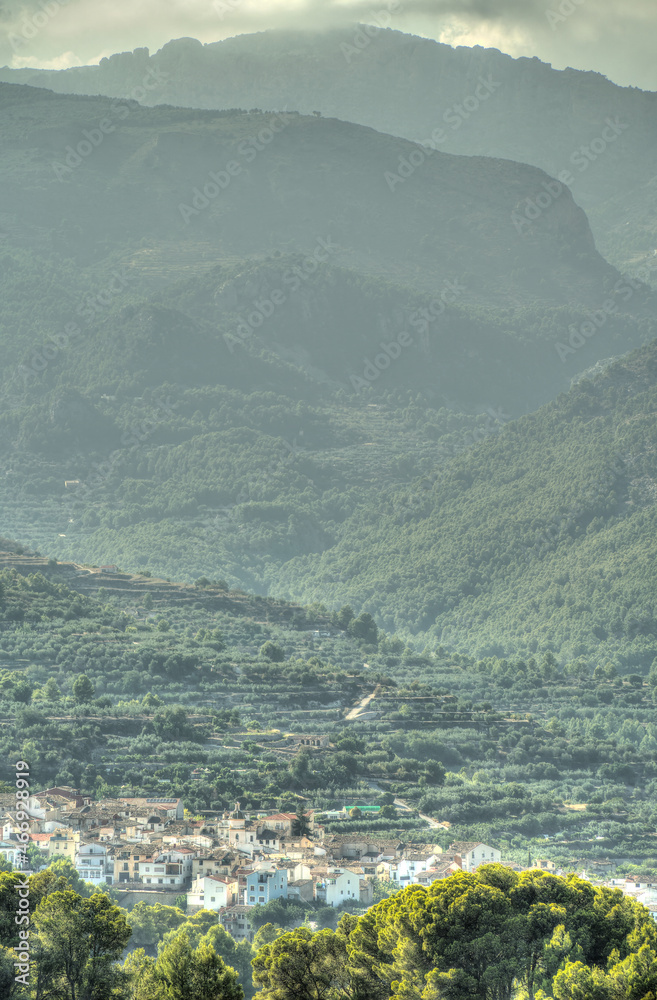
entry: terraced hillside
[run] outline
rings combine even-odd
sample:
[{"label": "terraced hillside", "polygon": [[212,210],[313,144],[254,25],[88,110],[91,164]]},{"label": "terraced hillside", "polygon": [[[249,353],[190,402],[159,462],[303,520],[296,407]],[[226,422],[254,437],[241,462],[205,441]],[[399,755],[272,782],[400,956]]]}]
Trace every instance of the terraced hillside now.
[{"label": "terraced hillside", "polygon": [[[0,557],[0,746],[4,760],[26,759],[36,788],[68,783],[103,796],[129,788],[138,794],[183,796],[190,811],[209,815],[239,799],[249,810],[292,809],[300,801],[319,810],[340,810],[344,805],[397,804],[382,815],[346,815],[327,821],[326,831],[374,833],[445,846],[455,838],[498,843],[507,857],[525,860],[528,848],[566,865],[647,861],[654,857],[654,784],[657,779],[657,733],[653,724],[655,676],[618,675],[609,663],[573,660],[560,667],[552,657],[477,662],[439,650],[421,655],[346,608],[335,614],[227,590],[224,584],[201,580],[195,588],[141,575],[108,572],[33,556],[3,539]],[[11,777],[6,763],[0,779]]]}]

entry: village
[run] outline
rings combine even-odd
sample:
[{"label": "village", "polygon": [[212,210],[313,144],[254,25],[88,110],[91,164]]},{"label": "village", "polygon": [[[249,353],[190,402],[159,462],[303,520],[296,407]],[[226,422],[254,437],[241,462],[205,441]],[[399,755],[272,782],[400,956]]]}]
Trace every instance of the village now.
[{"label": "village", "polygon": [[[398,839],[351,834],[325,834],[320,814],[299,809],[296,813],[252,814],[242,811],[238,801],[233,811],[201,818],[187,817],[181,798],[116,797],[96,801],[68,786],[50,788],[31,796],[27,810],[30,816],[29,843],[37,847],[46,860],[43,868],[59,857],[68,859],[83,880],[95,886],[110,886],[120,905],[129,910],[138,902],[183,905],[189,915],[203,909],[216,911],[218,920],[236,941],[253,939],[253,929],[248,919],[249,909],[279,899],[336,907],[351,903],[362,910],[375,902],[375,883],[392,892],[413,884],[425,886],[461,871],[472,872],[483,864],[504,863],[516,872],[528,869],[503,861],[500,850],[479,842],[452,842],[445,852],[436,844],[407,844]],[[1,834],[0,853],[16,870],[31,870],[8,795],[0,797]],[[657,887],[634,876],[595,882],[618,888],[647,906],[657,920]],[[548,860],[536,859],[529,868],[563,874]]]}]

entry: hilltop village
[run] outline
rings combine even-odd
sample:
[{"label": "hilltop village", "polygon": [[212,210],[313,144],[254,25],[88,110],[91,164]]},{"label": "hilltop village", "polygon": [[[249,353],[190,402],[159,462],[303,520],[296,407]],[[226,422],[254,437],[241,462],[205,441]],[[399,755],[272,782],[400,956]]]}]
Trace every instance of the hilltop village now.
[{"label": "hilltop village", "polygon": [[[326,834],[318,812],[247,813],[236,802],[234,810],[202,818],[189,818],[181,798],[117,797],[96,801],[70,787],[53,787],[31,796],[27,810],[30,816],[29,843],[38,848],[46,860],[44,868],[58,858],[67,858],[81,878],[95,887],[109,887],[122,907],[130,910],[136,903],[181,905],[189,915],[202,910],[215,911],[220,922],[236,941],[254,939],[248,912],[278,899],[361,910],[375,903],[375,886],[388,894],[413,884],[426,886],[460,871],[473,872],[483,864],[505,863],[497,847],[478,842],[453,842],[445,852],[436,844],[424,845],[359,834]],[[16,870],[28,873],[32,870],[19,837],[20,827],[8,795],[0,796],[1,833],[0,853]],[[631,876],[607,882],[647,905],[657,919],[657,886]],[[563,874],[551,861],[537,860],[530,867]],[[514,871],[526,870],[522,866],[506,863]]]}]

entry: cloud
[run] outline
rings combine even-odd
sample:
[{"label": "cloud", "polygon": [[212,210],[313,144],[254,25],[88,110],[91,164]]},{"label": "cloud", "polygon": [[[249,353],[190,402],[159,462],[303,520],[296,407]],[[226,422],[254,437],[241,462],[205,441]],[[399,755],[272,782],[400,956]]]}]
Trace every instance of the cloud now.
[{"label": "cloud", "polygon": [[[73,51],[69,51],[50,59],[42,60],[37,68],[49,70],[60,70],[83,65],[82,61]],[[32,58],[28,56],[21,56],[15,55],[12,60],[12,64],[11,68],[34,68],[34,62]]]}]

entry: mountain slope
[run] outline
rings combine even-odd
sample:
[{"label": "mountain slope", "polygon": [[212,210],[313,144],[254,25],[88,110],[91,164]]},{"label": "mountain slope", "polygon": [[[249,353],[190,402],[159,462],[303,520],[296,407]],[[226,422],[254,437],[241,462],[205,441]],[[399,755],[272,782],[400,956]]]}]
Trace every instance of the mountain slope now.
[{"label": "mountain slope", "polygon": [[416,482],[403,496],[393,491],[381,501],[378,516],[357,521],[339,544],[319,557],[305,556],[288,564],[281,581],[289,592],[321,595],[333,602],[351,600],[375,614],[388,629],[407,625],[448,645],[487,655],[549,648],[561,656],[615,656],[628,665],[646,668],[657,654],[657,616],[654,602],[657,524],[657,343],[611,365],[593,379],[584,379],[553,403],[506,426],[499,436],[491,438]]},{"label": "mountain slope", "polygon": [[[49,93],[4,85],[0,91],[4,143],[0,167],[6,199],[1,220],[10,246],[12,232],[31,237],[33,248],[47,251],[63,217],[76,237],[68,240],[68,251],[79,261],[103,258],[112,247],[124,250],[144,239],[210,244],[216,259],[284,248],[314,252],[320,239],[333,241],[323,255],[428,289],[456,274],[470,280],[466,296],[483,301],[504,301],[509,295],[593,304],[603,281],[611,282],[615,274],[596,252],[585,215],[565,190],[557,190],[539,221],[514,225],[513,214],[525,197],[545,193],[553,182],[539,170],[514,163],[477,157],[466,159],[435,151],[430,156],[404,141],[344,122],[285,115],[198,112],[161,107],[146,110],[133,103],[54,96]],[[405,163],[411,177],[399,176]]]},{"label": "mountain slope", "polygon": [[[600,859],[654,861],[654,789],[656,736],[652,695],[657,679],[653,670],[646,685],[636,675],[620,676],[607,664],[565,663],[562,671],[552,657],[474,662],[463,656],[421,654],[342,611],[336,615],[228,590],[221,581],[180,585],[142,574],[132,576],[30,555],[0,537],[0,710],[2,714],[0,780],[10,785],[13,760],[29,760],[34,790],[68,783],[99,799],[122,794],[181,797],[192,814],[221,811],[237,799],[249,810],[294,810],[300,799],[320,811],[376,802],[385,791],[412,807],[397,814],[326,817],[325,833],[375,834],[417,845],[429,838],[445,848],[456,838],[499,844],[507,860],[524,861],[529,848],[571,868]],[[451,826],[428,830],[424,814]],[[320,747],[302,742],[321,734]]]},{"label": "mountain slope", "polygon": [[[142,330],[125,330],[121,353],[110,331],[118,308],[166,297],[168,331],[151,338],[145,355],[100,376],[115,381],[134,364],[151,370],[147,381],[230,382],[240,362],[227,355],[263,343],[280,377],[281,361],[309,377],[351,390],[365,387],[366,351],[379,352],[409,324],[413,335],[390,349],[399,358],[411,338],[423,353],[406,351],[392,380],[408,385],[423,377],[434,337],[438,337],[436,356],[452,382],[454,363],[439,343],[446,320],[464,307],[480,310],[473,323],[492,326],[488,340],[511,373],[512,388],[470,392],[467,405],[497,403],[512,412],[552,396],[581,365],[579,358],[564,365],[555,346],[604,302],[613,300],[613,310],[588,350],[587,364],[646,339],[640,320],[652,316],[652,307],[640,285],[624,288],[619,274],[596,253],[585,215],[564,188],[537,169],[506,161],[425,152],[404,141],[340,121],[304,117],[154,108],[96,98],[62,97],[29,88],[0,85],[0,112],[5,143],[0,154],[4,199],[0,216],[5,313],[3,333],[7,375],[24,361],[48,384],[59,365],[30,360],[47,336],[77,340],[66,364],[87,365],[81,385],[98,384],[98,360],[131,356],[125,338],[136,344]],[[534,222],[518,214],[523,198],[543,195],[549,203]],[[536,342],[552,339],[554,348],[533,359],[528,356]],[[46,292],[26,297],[26,289],[36,280]],[[377,381],[388,359],[385,355],[369,381]],[[227,379],[211,371],[217,360]],[[464,342],[463,332],[455,330],[451,339]],[[360,296],[346,291],[350,283],[360,289]],[[347,295],[352,311],[340,308]]]},{"label": "mountain slope", "polygon": [[[385,504],[405,517],[400,490],[419,476],[431,475],[437,459],[468,452],[478,440],[497,435],[506,421],[552,398],[577,371],[656,335],[650,290],[627,284],[595,250],[584,212],[546,174],[523,164],[435,152],[428,157],[412,144],[353,124],[313,117],[199,111],[67,96],[4,84],[0,89],[3,252],[0,258],[2,372],[0,512],[5,531],[50,553],[136,569],[143,565],[190,581],[203,574],[262,592],[289,590],[338,600],[343,590],[370,607],[381,587],[380,569],[355,565],[361,542],[378,522],[391,555],[400,544]],[[452,596],[417,601],[411,584],[395,597],[394,577],[389,599],[377,601],[385,620],[425,631],[453,607]],[[513,214],[526,193],[542,191],[552,200],[528,228],[514,225]],[[401,158],[414,169],[400,184],[387,184],[387,165],[397,169]]]},{"label": "mountain slope", "polygon": [[599,74],[572,70],[558,71],[536,59],[514,59],[494,49],[453,47],[388,29],[367,34],[354,28],[320,33],[275,31],[234,37],[208,46],[191,39],[175,40],[150,57],[146,48],[116,55],[93,67],[78,67],[61,71],[1,70],[0,80],[33,84],[62,92],[134,96],[150,104],[164,102],[204,108],[287,108],[307,114],[316,111],[421,142],[440,129],[439,148],[452,153],[500,157],[533,164],[555,176],[567,170],[575,199],[589,212],[598,246],[620,267],[652,266],[649,258],[655,245],[657,210],[654,180],[657,95],[615,85]]}]

